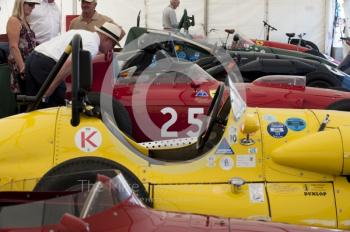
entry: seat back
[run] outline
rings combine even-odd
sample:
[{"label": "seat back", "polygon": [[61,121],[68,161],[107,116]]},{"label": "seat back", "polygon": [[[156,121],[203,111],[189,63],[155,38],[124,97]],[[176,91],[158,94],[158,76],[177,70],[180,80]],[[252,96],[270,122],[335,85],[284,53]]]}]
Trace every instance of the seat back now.
[{"label": "seat back", "polygon": [[0,64],[0,118],[12,115],[16,113],[16,101],[15,94],[11,92],[10,85],[10,72],[9,68],[7,64]]},{"label": "seat back", "polygon": [[[112,102],[112,109],[103,109],[110,115],[110,117],[114,119],[119,129],[125,134],[132,138],[132,122],[130,118],[130,116],[127,110],[124,105],[113,97],[107,95],[103,93],[95,92],[89,92],[87,95],[88,103],[95,107],[95,108],[101,115],[101,101],[107,101],[111,100]],[[106,104],[107,108],[108,108],[109,104]]]}]

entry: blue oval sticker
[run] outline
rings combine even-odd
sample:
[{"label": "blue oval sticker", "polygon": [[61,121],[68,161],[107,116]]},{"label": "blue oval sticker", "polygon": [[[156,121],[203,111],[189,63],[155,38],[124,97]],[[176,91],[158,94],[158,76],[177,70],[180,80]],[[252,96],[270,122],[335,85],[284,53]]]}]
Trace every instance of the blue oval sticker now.
[{"label": "blue oval sticker", "polygon": [[288,132],[288,130],[287,126],[279,122],[273,122],[269,124],[267,128],[268,132],[272,137],[277,138],[282,138],[286,136]]},{"label": "blue oval sticker", "polygon": [[290,118],[286,120],[286,124],[288,128],[294,131],[303,131],[306,127],[306,123],[303,119],[299,118]]}]

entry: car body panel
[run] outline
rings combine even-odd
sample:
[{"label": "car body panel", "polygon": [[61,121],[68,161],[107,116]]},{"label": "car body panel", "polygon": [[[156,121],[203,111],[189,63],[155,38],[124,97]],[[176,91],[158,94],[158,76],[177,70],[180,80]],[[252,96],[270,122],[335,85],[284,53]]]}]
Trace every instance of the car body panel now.
[{"label": "car body panel", "polygon": [[[319,183],[269,183],[266,187],[269,197],[270,209],[272,213],[272,220],[283,221],[290,220],[290,213],[293,213],[293,221],[316,224],[320,226],[329,227],[337,227],[337,216],[333,189],[333,185],[330,183]],[[291,198],[293,199],[290,203],[286,205],[286,200]]]},{"label": "car body panel", "polygon": [[[94,123],[95,119],[90,117],[85,117],[78,128],[72,129],[70,125],[70,108],[60,108],[59,113],[59,120],[57,124],[57,128],[56,138],[60,138],[56,144],[55,149],[56,151],[54,159],[54,165],[57,165],[74,157],[76,158],[89,156],[94,157],[102,157],[111,160],[118,158],[118,163],[131,169],[136,174],[141,172],[143,166],[147,166],[149,163],[140,157],[132,155],[132,151],[127,148],[123,149],[118,139],[117,141],[110,132],[104,125],[102,121]],[[122,156],[116,155],[117,154],[122,154]],[[93,124],[93,127],[89,126]],[[83,144],[84,140],[86,144]]]},{"label": "car body panel", "polygon": [[[1,162],[3,166],[0,171],[1,180],[0,181],[1,185],[7,182],[13,182],[13,185],[18,185],[24,188],[32,188],[36,183],[35,178],[44,174],[52,165],[54,161],[55,145],[57,141],[55,136],[56,130],[57,109],[55,110],[43,110],[37,111],[29,116],[28,114],[16,115],[1,121],[0,123],[2,130],[0,137],[2,154]],[[33,178],[28,179],[26,183],[16,183],[16,179],[23,177],[20,170],[27,172],[28,176]]]},{"label": "car body panel", "polygon": [[[251,196],[249,193],[251,191],[253,185],[249,184],[242,186],[239,193],[235,194],[232,194],[232,186],[229,184],[188,184],[184,185],[158,185],[154,187],[154,207],[163,210],[171,207],[173,211],[186,212],[191,212],[193,208],[197,208],[198,212],[206,214],[208,208],[211,208],[211,212],[215,215],[221,215],[224,217],[231,215],[233,211],[238,218],[248,218],[254,220],[261,219],[269,219],[269,206],[266,200],[258,203],[251,200]],[[199,201],[209,206],[203,206],[200,210],[198,207]],[[265,192],[262,196],[258,195],[264,199],[268,199]],[[264,184],[254,183],[255,186],[259,185],[263,186]]]}]

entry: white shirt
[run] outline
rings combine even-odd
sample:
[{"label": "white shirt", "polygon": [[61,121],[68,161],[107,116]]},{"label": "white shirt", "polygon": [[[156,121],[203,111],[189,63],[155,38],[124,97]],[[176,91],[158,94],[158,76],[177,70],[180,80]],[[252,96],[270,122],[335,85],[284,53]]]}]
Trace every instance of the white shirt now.
[{"label": "white shirt", "polygon": [[42,0],[41,4],[37,4],[29,17],[29,23],[31,28],[34,32],[37,40],[40,44],[41,43],[45,42],[58,35],[61,31],[61,13],[56,3],[54,2],[50,3],[46,0]]},{"label": "white shirt", "polygon": [[170,5],[166,7],[163,12],[163,28],[166,29],[177,29],[178,24],[176,16],[176,12]]},{"label": "white shirt", "polygon": [[71,30],[64,33],[36,47],[35,51],[43,54],[53,59],[57,62],[62,55],[66,48],[69,44],[75,35],[79,33],[82,38],[83,49],[89,51],[93,59],[96,56],[99,50],[100,42],[100,38],[97,32],[92,32],[84,30]]}]

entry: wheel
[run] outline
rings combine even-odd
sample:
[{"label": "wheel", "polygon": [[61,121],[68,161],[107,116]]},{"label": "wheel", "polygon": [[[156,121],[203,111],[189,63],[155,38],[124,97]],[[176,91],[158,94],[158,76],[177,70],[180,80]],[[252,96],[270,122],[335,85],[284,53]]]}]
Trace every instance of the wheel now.
[{"label": "wheel", "polygon": [[306,75],[306,85],[309,87],[328,88],[333,89],[340,86],[339,82],[334,76],[332,76],[329,74],[321,72],[314,72]]},{"label": "wheel", "polygon": [[326,108],[328,110],[333,110],[346,111],[350,111],[350,99],[345,99],[338,101],[334,103],[333,103]]},{"label": "wheel", "polygon": [[112,177],[116,175],[115,170],[119,170],[123,175],[134,192],[147,206],[152,206],[152,203],[146,190],[141,182],[137,178],[137,177],[124,167],[111,161],[95,157],[86,157],[82,158],[78,158],[67,161],[55,167],[46,174],[39,182],[33,190],[38,192],[49,191],[65,191],[74,189],[79,190],[87,185],[91,185],[96,182],[96,177],[98,173],[106,176]]},{"label": "wheel", "polygon": [[317,80],[310,82],[306,85],[310,87],[325,88],[331,88],[332,86],[329,82],[322,80]]},{"label": "wheel", "polygon": [[[197,143],[197,149],[199,150],[203,148],[204,144],[208,141],[210,133],[213,128],[215,122],[219,111],[221,100],[223,96],[224,90],[225,88],[223,83],[220,83],[219,87],[217,89],[214,97],[210,106],[208,110],[208,121],[206,130],[205,130],[199,135]],[[205,124],[206,123],[202,124],[205,125]]]}]

